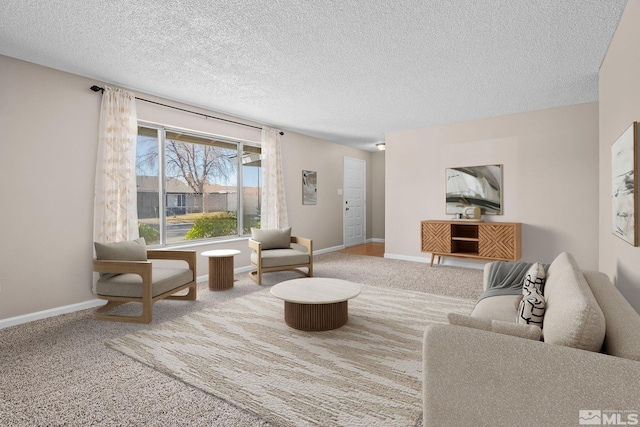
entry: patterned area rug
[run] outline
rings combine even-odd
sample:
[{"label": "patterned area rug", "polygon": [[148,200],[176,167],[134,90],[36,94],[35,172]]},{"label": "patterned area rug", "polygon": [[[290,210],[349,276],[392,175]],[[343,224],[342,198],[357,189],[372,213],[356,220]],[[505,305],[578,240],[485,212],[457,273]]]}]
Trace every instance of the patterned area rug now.
[{"label": "patterned area rug", "polygon": [[473,309],[474,301],[419,292],[362,285],[362,294],[349,301],[349,321],[345,326],[333,331],[307,332],[290,329],[283,321],[283,302],[271,295],[267,289],[111,341],[106,344],[141,362],[254,413],[276,425],[291,426],[414,426],[421,414],[421,347],[424,328],[428,322],[446,322],[447,312],[468,313]]}]

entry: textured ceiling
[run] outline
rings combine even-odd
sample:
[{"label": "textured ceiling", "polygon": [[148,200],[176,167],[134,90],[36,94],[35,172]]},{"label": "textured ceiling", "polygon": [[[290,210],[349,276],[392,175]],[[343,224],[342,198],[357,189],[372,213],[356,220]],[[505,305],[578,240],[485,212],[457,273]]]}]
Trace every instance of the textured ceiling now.
[{"label": "textured ceiling", "polygon": [[598,98],[598,71],[627,0],[220,0],[2,0],[0,7],[0,54],[9,56],[121,86],[340,143],[370,150],[388,132],[594,101]]}]

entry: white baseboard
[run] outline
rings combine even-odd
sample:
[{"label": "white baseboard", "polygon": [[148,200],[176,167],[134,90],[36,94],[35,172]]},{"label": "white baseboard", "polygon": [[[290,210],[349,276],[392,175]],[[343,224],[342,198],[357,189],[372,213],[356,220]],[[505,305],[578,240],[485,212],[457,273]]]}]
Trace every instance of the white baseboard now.
[{"label": "white baseboard", "polygon": [[[460,258],[454,257],[449,257],[443,256],[443,260],[440,265],[454,266],[477,269],[483,269],[485,264],[489,261],[473,260],[468,260]],[[384,256],[385,258],[401,260],[424,263],[431,263],[431,256],[423,257],[410,256],[393,254],[385,253]]]},{"label": "white baseboard", "polygon": [[[95,299],[80,303],[54,308],[27,314],[4,319],[0,319],[0,329],[2,329],[30,322],[47,318],[74,312],[97,307],[106,304],[106,301],[101,299]],[[238,273],[247,272],[252,270],[251,266],[247,266],[234,269],[234,273]],[[199,276],[196,279],[197,282],[208,281],[208,274]]]},{"label": "white baseboard", "polygon": [[452,257],[444,257],[443,265],[461,267],[475,269],[484,269],[485,264],[491,261],[475,260],[468,260],[460,258]]},{"label": "white baseboard", "polygon": [[[312,252],[316,255],[327,253],[331,252],[345,249],[345,246],[336,246],[319,250]],[[238,274],[252,271],[255,268],[250,265],[249,266],[245,266],[234,268],[234,274]],[[208,274],[196,277],[198,282],[209,280],[208,279]]]},{"label": "white baseboard", "polygon": [[335,251],[337,251],[345,249],[345,246],[343,245],[338,245],[340,246],[336,246],[323,249],[312,252],[316,255],[323,254]]},{"label": "white baseboard", "polygon": [[34,321],[87,309],[94,308],[106,304],[106,300],[95,299],[79,303],[41,311],[4,319],[0,319],[0,329],[18,325]]},{"label": "white baseboard", "polygon": [[[234,269],[234,274],[249,272],[255,269],[252,265],[247,266],[235,268]],[[207,279],[208,281],[208,276],[205,276]]]},{"label": "white baseboard", "polygon": [[[18,325],[30,322],[73,312],[98,307],[103,305],[107,302],[98,298],[80,303],[59,307],[0,320],[0,329]],[[430,262],[430,258],[412,257],[401,255],[385,254],[385,258],[405,260],[426,263]],[[314,255],[324,254],[345,249],[344,244],[315,251]],[[234,269],[234,274],[248,272],[252,270],[252,266],[245,266]],[[202,275],[197,277],[197,282],[208,281],[208,275]],[[384,239],[371,239],[371,241],[384,242]],[[477,268],[482,268],[482,266],[479,267],[472,265],[468,267]]]},{"label": "white baseboard", "polygon": [[385,253],[384,258],[394,259],[401,260],[416,262],[425,263],[430,263],[431,258],[429,257],[419,257],[395,254]]}]

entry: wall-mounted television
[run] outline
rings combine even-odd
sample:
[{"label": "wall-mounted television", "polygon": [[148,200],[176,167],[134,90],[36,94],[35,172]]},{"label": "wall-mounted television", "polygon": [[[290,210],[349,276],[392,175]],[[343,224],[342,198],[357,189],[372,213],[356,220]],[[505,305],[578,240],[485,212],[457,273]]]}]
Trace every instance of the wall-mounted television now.
[{"label": "wall-mounted television", "polygon": [[481,214],[490,214],[501,215],[503,211],[502,208],[502,178],[503,176],[502,165],[484,165],[482,166],[471,166],[446,168],[446,213],[452,215],[463,213],[465,208],[472,207],[481,207]]}]

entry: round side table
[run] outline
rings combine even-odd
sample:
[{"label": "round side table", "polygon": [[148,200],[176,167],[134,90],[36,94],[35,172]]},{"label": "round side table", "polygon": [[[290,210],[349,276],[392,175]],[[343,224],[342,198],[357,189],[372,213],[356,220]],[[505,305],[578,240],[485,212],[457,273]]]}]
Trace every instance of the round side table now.
[{"label": "round side table", "polygon": [[234,255],[240,254],[240,250],[224,249],[212,250],[202,252],[203,256],[209,257],[209,289],[213,291],[224,290],[232,288],[234,279]]}]

